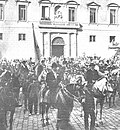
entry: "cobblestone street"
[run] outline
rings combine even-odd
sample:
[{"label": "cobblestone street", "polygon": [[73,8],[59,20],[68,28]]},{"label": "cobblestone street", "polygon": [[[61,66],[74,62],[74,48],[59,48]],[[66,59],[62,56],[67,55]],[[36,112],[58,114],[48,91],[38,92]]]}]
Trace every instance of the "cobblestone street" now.
[{"label": "cobblestone street", "polygon": [[[50,121],[50,125],[47,126],[43,128],[42,126],[41,115],[35,115],[29,116],[29,114],[27,111],[24,115],[23,110],[23,108],[17,108],[16,111],[15,116],[14,114],[13,130],[56,130],[56,114],[57,110],[55,109],[51,109],[49,113]],[[105,104],[103,110],[103,125],[98,125],[100,126],[95,128],[98,130],[120,130],[120,100],[118,97],[116,101],[117,106],[108,109],[108,104]],[[80,106],[76,104],[72,112],[70,119],[70,123],[72,127],[68,129],[67,127],[65,130],[84,130],[84,122],[83,117],[79,116],[81,115],[80,109]]]}]

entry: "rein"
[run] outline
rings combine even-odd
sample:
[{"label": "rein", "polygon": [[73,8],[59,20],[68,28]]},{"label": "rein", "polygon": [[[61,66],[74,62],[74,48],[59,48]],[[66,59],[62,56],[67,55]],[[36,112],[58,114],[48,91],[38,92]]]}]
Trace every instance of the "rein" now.
[{"label": "rein", "polygon": [[79,102],[78,97],[69,92],[66,88],[63,88],[64,92],[68,97],[77,102]]}]

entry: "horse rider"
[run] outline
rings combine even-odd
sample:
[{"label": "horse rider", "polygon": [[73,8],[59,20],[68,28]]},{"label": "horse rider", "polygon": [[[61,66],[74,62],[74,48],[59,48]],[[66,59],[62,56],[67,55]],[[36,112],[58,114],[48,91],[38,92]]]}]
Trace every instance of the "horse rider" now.
[{"label": "horse rider", "polygon": [[52,64],[52,68],[50,72],[47,73],[46,79],[47,85],[48,85],[50,90],[52,91],[56,90],[56,87],[58,87],[58,83],[59,84],[61,80],[57,72],[57,65],[54,61]]},{"label": "horse rider", "polygon": [[39,61],[38,63],[35,67],[35,69],[37,77],[41,74],[45,67],[45,60],[41,60],[41,64]]},{"label": "horse rider", "polygon": [[50,96],[51,94],[54,98],[54,94],[56,94],[59,87],[60,87],[59,84],[61,80],[61,79],[57,72],[57,65],[54,61],[52,64],[52,67],[51,71],[48,72],[46,77],[46,81],[48,88],[50,91]]}]

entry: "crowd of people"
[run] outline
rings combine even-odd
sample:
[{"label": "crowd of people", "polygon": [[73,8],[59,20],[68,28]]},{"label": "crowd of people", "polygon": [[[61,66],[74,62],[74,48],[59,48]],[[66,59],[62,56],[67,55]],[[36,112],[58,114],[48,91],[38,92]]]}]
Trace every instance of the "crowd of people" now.
[{"label": "crowd of people", "polygon": [[[114,58],[108,59],[102,59],[101,57],[97,57],[97,56],[92,57],[82,56],[84,57],[74,58],[66,58],[60,57],[62,58],[53,57],[45,58],[41,58],[41,61],[37,62],[36,64],[31,57],[29,60],[18,60],[20,59],[12,60],[10,61],[6,59],[2,59],[0,62],[0,78],[1,84],[3,80],[2,78],[4,77],[3,74],[6,70],[11,72],[11,74],[15,76],[17,78],[19,78],[19,80],[15,79],[14,86],[16,86],[15,92],[16,91],[17,93],[15,98],[19,99],[18,95],[19,95],[20,88],[22,87],[22,93],[24,96],[24,103],[25,111],[29,110],[29,115],[36,114],[37,114],[38,110],[39,94],[40,88],[41,90],[40,84],[44,82],[46,79],[47,86],[49,86],[49,88],[45,88],[43,92],[43,96],[47,89],[50,89],[52,93],[50,94],[54,94],[55,87],[59,84],[62,79],[63,82],[65,86],[68,83],[73,83],[77,82],[75,76],[80,74],[85,75],[85,79],[89,85],[90,84],[91,84],[101,76],[103,76],[107,73],[109,73],[113,70],[119,68],[119,62],[114,60]],[[89,113],[91,116],[91,120],[93,117],[95,121],[95,119],[93,98],[88,98],[88,102],[92,102],[92,106],[91,104],[87,104],[84,109],[85,115],[84,113],[85,126],[85,130],[88,130],[88,119]],[[93,119],[91,125],[91,130],[92,130],[95,125]],[[46,73],[45,77],[41,74],[44,72]],[[64,74],[66,74],[66,81],[64,75]],[[34,113],[33,110],[33,105],[34,107]],[[23,68],[22,70],[21,72],[21,67]],[[87,109],[85,108],[89,108],[89,110]],[[93,70],[94,67],[94,72]],[[18,86],[19,83],[19,88]]]}]

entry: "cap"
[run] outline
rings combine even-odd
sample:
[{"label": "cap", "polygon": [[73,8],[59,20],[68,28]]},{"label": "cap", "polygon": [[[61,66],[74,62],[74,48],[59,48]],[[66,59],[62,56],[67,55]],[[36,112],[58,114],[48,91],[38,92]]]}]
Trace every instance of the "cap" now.
[{"label": "cap", "polygon": [[95,66],[95,64],[94,63],[90,63],[90,66]]},{"label": "cap", "polygon": [[52,68],[57,68],[57,65],[54,61],[52,64]]}]

